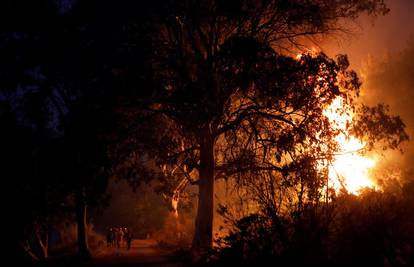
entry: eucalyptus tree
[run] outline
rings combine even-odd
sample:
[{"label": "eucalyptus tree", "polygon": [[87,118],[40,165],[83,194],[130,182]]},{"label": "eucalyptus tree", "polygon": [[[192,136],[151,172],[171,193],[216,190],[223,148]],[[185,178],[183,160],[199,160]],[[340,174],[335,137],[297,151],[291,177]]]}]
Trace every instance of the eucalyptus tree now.
[{"label": "eucalyptus tree", "polygon": [[[199,188],[198,207],[192,250],[197,254],[212,247],[212,237],[214,181],[221,177],[235,177],[238,173],[271,171],[282,173],[293,169],[283,159],[287,156],[300,160],[336,148],[332,138],[334,134],[322,112],[336,96],[341,96],[351,102],[352,97],[357,95],[360,84],[355,73],[349,70],[346,57],[340,56],[337,62],[323,55],[304,55],[298,59],[292,58],[292,50],[304,48],[309,39],[326,34],[342,33],[347,31],[346,23],[354,20],[361,14],[376,16],[385,14],[389,11],[382,0],[349,1],[296,1],[250,1],[244,0],[224,1],[154,1],[148,12],[147,20],[142,27],[147,45],[140,44],[139,48],[145,51],[138,80],[137,89],[125,98],[124,114],[130,128],[134,133],[126,144],[131,149],[130,160],[140,162],[148,158],[154,159],[152,168],[141,168],[149,176],[156,175],[165,179],[185,179]],[[161,171],[156,171],[154,166],[158,166]]]}]

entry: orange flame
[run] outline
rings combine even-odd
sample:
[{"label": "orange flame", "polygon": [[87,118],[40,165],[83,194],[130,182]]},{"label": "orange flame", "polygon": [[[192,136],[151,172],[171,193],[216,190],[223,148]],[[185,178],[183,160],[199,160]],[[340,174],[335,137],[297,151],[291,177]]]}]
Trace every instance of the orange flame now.
[{"label": "orange flame", "polygon": [[329,107],[324,110],[324,114],[328,119],[334,129],[342,131],[335,138],[339,145],[339,152],[335,155],[331,166],[329,166],[329,180],[331,187],[338,191],[342,188],[344,188],[349,192],[357,195],[362,188],[375,188],[376,184],[369,178],[369,172],[375,165],[375,160],[359,154],[358,152],[365,147],[365,143],[351,136],[347,136],[347,126],[352,120],[353,115],[344,103],[343,99],[340,97],[336,97]]}]

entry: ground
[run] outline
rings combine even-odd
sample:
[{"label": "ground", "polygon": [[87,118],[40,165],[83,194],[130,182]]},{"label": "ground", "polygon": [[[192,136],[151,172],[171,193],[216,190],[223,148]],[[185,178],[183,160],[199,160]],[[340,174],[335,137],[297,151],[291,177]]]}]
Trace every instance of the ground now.
[{"label": "ground", "polygon": [[171,251],[160,249],[157,245],[156,241],[152,240],[134,240],[129,250],[126,248],[103,248],[98,252],[94,253],[91,260],[85,262],[69,261],[60,262],[59,266],[100,267],[144,267],[148,266],[155,267],[182,267],[183,264],[173,259]]}]

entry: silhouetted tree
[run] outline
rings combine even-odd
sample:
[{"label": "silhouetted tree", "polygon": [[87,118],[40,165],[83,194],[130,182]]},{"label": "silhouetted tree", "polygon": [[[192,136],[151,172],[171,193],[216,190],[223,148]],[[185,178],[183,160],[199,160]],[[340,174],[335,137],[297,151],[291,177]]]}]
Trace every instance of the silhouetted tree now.
[{"label": "silhouetted tree", "polygon": [[[28,151],[34,149],[33,172],[32,176],[44,176],[55,183],[40,183],[39,187],[44,186],[50,191],[63,194],[59,198],[73,194],[75,199],[75,212],[78,224],[78,243],[80,255],[89,256],[86,232],[86,205],[97,205],[102,198],[110,168],[106,149],[113,138],[112,130],[114,115],[112,108],[114,99],[106,86],[104,62],[108,58],[99,56],[102,51],[96,45],[96,36],[89,36],[83,31],[87,25],[87,21],[78,18],[67,10],[62,10],[59,1],[17,1],[2,3],[3,19],[9,19],[8,23],[2,26],[1,52],[6,61],[5,68],[1,70],[1,98],[9,104],[16,114],[17,124],[33,130],[32,136],[43,135],[57,149],[45,149],[50,145],[43,143],[34,148],[28,147]],[[26,181],[24,176],[17,173],[13,177]],[[58,191],[54,184],[62,185],[65,191]],[[37,157],[36,149],[40,149],[44,155]],[[13,162],[16,166],[19,162],[15,157]],[[30,182],[27,187],[33,186]]]},{"label": "silhouetted tree", "polygon": [[[317,159],[330,157],[337,145],[333,140],[334,132],[321,112],[335,97],[342,97],[351,105],[360,85],[355,73],[349,70],[346,57],[341,56],[335,61],[322,54],[314,55],[305,54],[296,59],[287,55],[295,48],[302,48],[308,38],[345,30],[341,21],[354,19],[364,12],[374,16],[388,12],[383,0],[341,1],[276,1],[185,1],[166,1],[158,0],[144,5],[131,2],[121,4],[110,1],[74,1],[72,6],[64,7],[57,1],[25,2],[6,2],[4,17],[11,21],[2,30],[2,53],[10,66],[1,70],[2,99],[11,99],[21,94],[30,98],[23,108],[34,106],[39,113],[25,112],[26,126],[45,125],[37,129],[50,129],[62,143],[58,159],[62,166],[60,173],[53,173],[76,198],[80,254],[89,255],[85,231],[86,204],[99,200],[106,181],[108,162],[107,144],[114,136],[111,130],[115,103],[123,126],[117,134],[126,139],[118,148],[127,156],[117,159],[133,179],[139,176],[138,182],[155,176],[169,183],[174,192],[183,179],[199,186],[198,207],[193,244],[194,256],[212,247],[212,233],[214,180],[223,177],[239,178],[247,175],[272,173],[285,178],[286,182],[304,176],[315,199],[320,183],[315,166]],[[362,108],[367,118],[361,119],[354,129],[354,133],[377,134],[375,141],[390,141],[389,146],[396,147],[407,138],[399,118],[390,117],[381,106],[375,108]],[[378,114],[388,122],[376,120]],[[42,20],[36,19],[41,14]]]},{"label": "silhouetted tree", "polygon": [[[384,14],[388,11],[383,1],[243,1],[154,1],[155,11],[149,19],[143,32],[148,33],[150,42],[147,57],[141,58],[146,67],[142,69],[140,91],[132,93],[123,111],[131,127],[137,125],[135,134],[141,135],[140,145],[132,146],[137,135],[125,142],[141,152],[138,162],[144,154],[154,158],[161,171],[150,171],[151,175],[185,179],[199,186],[198,209],[193,245],[195,255],[212,247],[212,236],[214,180],[220,177],[229,177],[245,171],[255,172],[266,171],[284,172],[284,168],[280,158],[285,154],[291,152],[312,158],[306,143],[315,141],[315,132],[321,132],[318,144],[328,140],[333,135],[322,116],[322,110],[335,97],[341,95],[348,96],[360,88],[355,73],[347,71],[347,62],[343,56],[337,64],[323,55],[314,57],[305,55],[297,61],[280,53],[303,47],[306,38],[337,32],[345,29],[341,21],[354,19],[362,13],[373,15]],[[337,87],[338,75],[343,76],[343,92]],[[302,154],[296,148],[302,145],[305,149]],[[130,100],[138,95],[137,101]],[[269,158],[277,158],[275,162]]]}]

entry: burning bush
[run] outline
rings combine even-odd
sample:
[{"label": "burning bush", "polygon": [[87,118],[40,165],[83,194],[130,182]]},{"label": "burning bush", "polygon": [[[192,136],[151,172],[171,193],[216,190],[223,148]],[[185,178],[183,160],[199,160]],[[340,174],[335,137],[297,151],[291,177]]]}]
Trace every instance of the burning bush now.
[{"label": "burning bush", "polygon": [[349,266],[363,264],[367,266],[411,266],[414,262],[412,256],[414,248],[414,216],[409,211],[414,208],[412,198],[414,186],[413,181],[400,186],[400,193],[390,192],[385,188],[382,192],[369,189],[362,192],[360,196],[344,193],[328,203],[320,203],[316,205],[308,204],[301,212],[271,213],[264,209],[257,213],[238,219],[233,220],[230,213],[222,212],[230,226],[229,234],[217,240],[219,245],[206,262],[216,265],[259,266],[272,266],[276,264],[284,266],[300,265],[307,266]]}]

